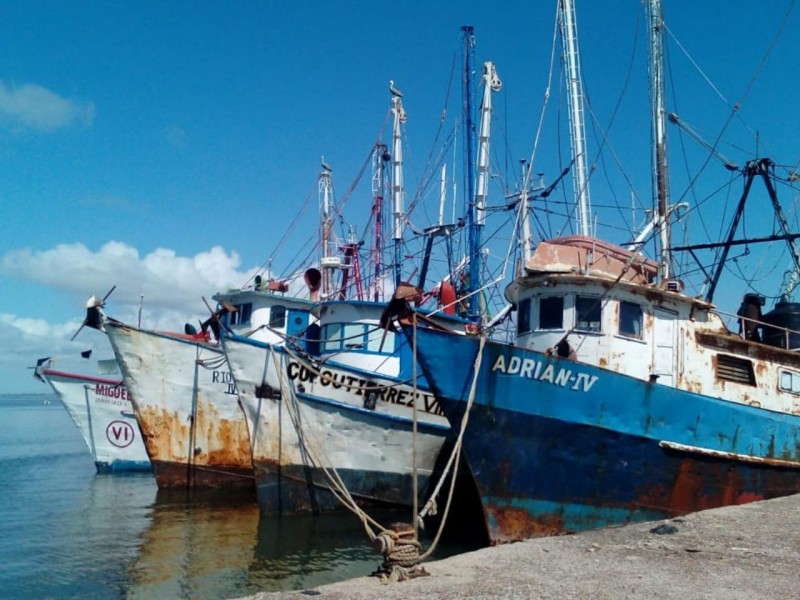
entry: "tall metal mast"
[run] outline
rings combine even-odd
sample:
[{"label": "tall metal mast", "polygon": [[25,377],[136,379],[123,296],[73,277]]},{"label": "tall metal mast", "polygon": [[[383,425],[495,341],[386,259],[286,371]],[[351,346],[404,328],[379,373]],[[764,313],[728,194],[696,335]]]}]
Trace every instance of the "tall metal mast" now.
[{"label": "tall metal mast", "polygon": [[464,70],[462,82],[463,106],[464,154],[464,162],[466,185],[465,197],[468,229],[469,273],[467,284],[467,291],[469,295],[469,317],[475,319],[478,313],[478,306],[476,292],[480,287],[479,248],[475,241],[476,229],[476,219],[474,202],[474,189],[473,170],[474,166],[473,143],[472,86],[472,62],[475,45],[474,27],[470,26],[462,26],[461,30],[464,40]]},{"label": "tall metal mast", "polygon": [[322,158],[322,170],[318,180],[321,224],[321,252],[320,265],[322,273],[322,297],[325,298],[332,293],[332,282],[331,271],[338,266],[338,260],[334,250],[332,231],[331,196],[332,185],[331,178],[332,169]]},{"label": "tall metal mast", "polygon": [[566,63],[566,77],[569,94],[569,117],[571,128],[571,141],[574,166],[573,175],[575,200],[578,211],[580,234],[587,236],[591,235],[591,210],[587,169],[585,126],[584,119],[584,103],[576,20],[573,0],[560,0],[560,22],[562,42]]},{"label": "tall metal mast", "polygon": [[402,93],[394,87],[393,82],[390,81],[390,91],[392,95],[392,111],[394,115],[393,134],[392,169],[393,226],[393,236],[395,248],[395,286],[399,286],[401,279],[402,244],[404,227],[404,210],[403,163],[401,125],[406,122],[407,116],[402,104]]},{"label": "tall metal mast", "polygon": [[384,164],[389,158],[388,150],[384,144],[378,143],[374,149],[372,186],[373,198],[374,235],[372,253],[372,259],[374,272],[373,291],[373,301],[380,301],[382,294],[382,261],[383,239],[383,212],[384,190]]},{"label": "tall metal mast", "polygon": [[662,6],[660,0],[648,0],[648,18],[650,34],[650,75],[653,147],[652,152],[654,202],[657,207],[660,243],[660,276],[662,281],[670,277],[672,270],[671,227],[669,213],[669,186],[667,164],[667,146],[664,71],[664,31]]},{"label": "tall metal mast", "polygon": [[[485,215],[486,201],[488,194],[489,168],[489,149],[491,129],[491,116],[492,108],[491,93],[499,91],[502,87],[493,62],[488,61],[484,63],[483,77],[484,85],[478,146],[477,183],[474,201],[474,231],[472,236],[471,245],[470,273],[474,288],[471,292],[479,289],[482,265],[481,244],[482,231],[485,224]],[[470,298],[470,318],[478,318],[478,294],[473,294]]]}]

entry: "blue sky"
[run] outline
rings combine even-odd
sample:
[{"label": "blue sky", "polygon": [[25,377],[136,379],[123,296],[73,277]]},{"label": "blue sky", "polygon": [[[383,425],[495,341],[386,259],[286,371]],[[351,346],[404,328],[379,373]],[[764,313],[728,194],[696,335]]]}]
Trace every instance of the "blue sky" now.
[{"label": "blue sky", "polygon": [[[0,199],[5,221],[0,247],[0,393],[47,392],[26,370],[42,355],[72,355],[91,346],[99,359],[111,353],[103,335],[84,331],[74,344],[68,341],[82,319],[86,297],[116,287],[107,312],[134,323],[142,294],[145,326],[176,329],[206,313],[201,297],[242,284],[272,255],[279,273],[305,255],[317,229],[317,179],[322,155],[333,166],[335,196],[344,198],[378,137],[388,142],[389,79],[403,90],[406,112],[405,177],[407,204],[417,190],[446,108],[446,128],[460,116],[461,25],[475,26],[477,64],[493,59],[504,86],[494,99],[490,204],[502,204],[502,195],[518,184],[518,160],[534,158],[534,171],[551,183],[570,161],[558,47],[541,137],[533,153],[553,52],[555,1],[487,3],[470,0],[389,4],[370,2],[3,2],[0,7]],[[669,106],[734,162],[769,155],[785,176],[800,162],[800,115],[793,90],[800,54],[800,16],[789,0],[771,2],[666,0]],[[649,205],[651,180],[644,10],[635,0],[576,1],[586,94],[589,152],[596,159],[590,182],[599,236],[625,242],[624,221],[642,223],[645,213],[630,204]],[[699,145],[670,128],[672,198],[711,210],[703,219],[691,213],[685,221],[718,234],[725,215],[722,202],[739,199],[740,183],[719,195],[732,176],[718,165]],[[784,250],[775,246],[717,299],[735,313],[746,279],[772,285],[790,263]],[[363,228],[372,202],[368,172],[347,202],[343,220]],[[768,201],[762,196],[747,221],[747,233],[773,228]],[[435,193],[429,189],[414,220],[421,228],[435,211]],[[777,190],[793,225],[797,190],[788,183]],[[278,242],[307,199],[311,199],[292,236],[276,251]],[[555,195],[571,195],[568,176]],[[612,213],[612,225],[605,226],[603,211]]]}]

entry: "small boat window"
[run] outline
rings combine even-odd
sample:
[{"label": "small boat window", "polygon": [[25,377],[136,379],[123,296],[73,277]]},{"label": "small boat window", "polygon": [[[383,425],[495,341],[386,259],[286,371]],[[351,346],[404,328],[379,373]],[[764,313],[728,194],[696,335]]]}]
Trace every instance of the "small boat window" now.
[{"label": "small boat window", "polygon": [[395,347],[395,332],[372,326],[368,331],[367,350],[371,352],[379,352],[385,354],[393,354]]},{"label": "small boat window", "polygon": [[780,370],[780,383],[779,385],[781,390],[800,395],[800,373],[784,370]]},{"label": "small boat window", "polygon": [[322,329],[323,352],[336,352],[341,350],[342,336],[342,325],[339,323],[325,325]]},{"label": "small boat window", "polygon": [[564,300],[563,296],[553,297],[541,298],[539,302],[539,329],[563,329],[563,322]]},{"label": "small boat window", "polygon": [[643,310],[641,305],[634,303],[625,301],[621,301],[619,305],[619,335],[638,339],[642,339],[643,321]]},{"label": "small boat window", "polygon": [[231,326],[243,325],[248,323],[251,321],[252,311],[252,303],[236,304],[236,311],[228,314],[228,324]]},{"label": "small boat window", "polygon": [[343,340],[345,349],[364,349],[365,335],[365,326],[359,323],[353,324],[344,324],[344,338]]},{"label": "small boat window", "polygon": [[284,306],[276,305],[271,308],[270,313],[269,327],[275,329],[281,329],[285,327],[286,323],[286,309]]},{"label": "small boat window", "polygon": [[528,333],[531,329],[531,301],[529,297],[520,301],[518,307],[518,311],[517,330],[518,334]]},{"label": "small boat window", "polygon": [[755,386],[756,382],[752,363],[750,360],[722,354],[718,354],[716,362],[716,373],[717,379]]},{"label": "small boat window", "polygon": [[576,329],[582,331],[597,332],[601,332],[601,298],[597,297],[588,297],[578,296],[576,299]]}]

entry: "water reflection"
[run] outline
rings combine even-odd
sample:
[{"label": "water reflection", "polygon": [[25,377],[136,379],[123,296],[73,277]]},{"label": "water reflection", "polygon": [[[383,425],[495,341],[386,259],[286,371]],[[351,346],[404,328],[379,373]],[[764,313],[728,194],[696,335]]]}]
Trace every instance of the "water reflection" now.
[{"label": "water reflection", "polygon": [[209,598],[232,597],[253,592],[242,587],[256,543],[259,517],[259,506],[252,500],[243,501],[238,499],[228,501],[217,494],[187,493],[179,490],[159,490],[150,511],[150,525],[143,535],[140,553],[130,572],[129,598]]},{"label": "water reflection", "polygon": [[[257,502],[234,500],[194,493],[189,496],[179,491],[159,490],[150,509],[150,525],[142,535],[140,552],[129,572],[130,584],[127,598],[224,598],[254,594],[260,591],[278,591],[309,588],[350,578],[368,575],[377,569],[383,559],[373,551],[359,518],[346,512],[317,515],[261,516]],[[384,523],[408,519],[409,515],[390,511],[371,515]]]},{"label": "water reflection", "polygon": [[[350,513],[331,513],[318,515],[262,516],[258,530],[258,540],[249,574],[251,584],[263,591],[272,591],[309,588],[350,578],[368,575],[380,565],[381,557],[374,552],[359,519]],[[382,523],[400,520],[397,512],[375,515]]]}]

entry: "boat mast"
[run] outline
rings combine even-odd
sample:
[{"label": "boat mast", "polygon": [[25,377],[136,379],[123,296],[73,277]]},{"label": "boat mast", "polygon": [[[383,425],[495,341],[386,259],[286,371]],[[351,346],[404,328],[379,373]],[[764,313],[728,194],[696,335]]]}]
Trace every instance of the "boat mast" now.
[{"label": "boat mast", "polygon": [[572,154],[574,163],[573,174],[575,200],[578,208],[580,233],[585,236],[591,235],[591,210],[587,169],[584,112],[584,103],[576,21],[574,4],[572,0],[560,0],[560,22],[562,42],[566,63],[566,77],[569,94],[569,117],[571,128],[571,136]]},{"label": "boat mast", "polygon": [[469,296],[468,309],[468,317],[476,320],[478,312],[478,304],[476,291],[480,288],[480,276],[479,267],[480,261],[479,248],[476,242],[476,218],[474,201],[474,190],[473,169],[474,165],[473,144],[472,87],[472,62],[475,45],[474,27],[467,25],[460,27],[464,41],[464,70],[462,82],[463,106],[464,158],[466,185],[465,201],[467,207],[468,245],[469,256],[468,269],[467,292]]},{"label": "boat mast", "polygon": [[372,258],[374,271],[373,294],[374,301],[380,301],[382,294],[382,255],[383,233],[383,211],[384,189],[384,163],[389,160],[389,155],[385,144],[378,143],[374,149],[373,160],[373,174],[372,181],[374,228],[374,247],[372,251]]},{"label": "boat mast", "polygon": [[672,266],[671,229],[669,213],[669,187],[667,165],[667,146],[664,71],[664,31],[662,6],[660,0],[648,0],[648,18],[650,34],[650,76],[653,144],[652,153],[654,201],[657,207],[658,223],[660,238],[660,277],[662,282],[671,277]]},{"label": "boat mast", "polygon": [[332,291],[332,285],[331,270],[339,265],[333,249],[331,205],[331,193],[332,187],[331,178],[332,168],[322,158],[322,172],[320,173],[318,186],[319,190],[321,222],[321,252],[320,265],[322,273],[322,297],[326,298]]},{"label": "boat mast", "polygon": [[401,279],[401,273],[402,243],[404,227],[404,204],[402,140],[401,131],[401,125],[406,122],[407,116],[402,104],[402,94],[394,86],[390,80],[390,91],[392,95],[392,111],[394,115],[393,134],[392,169],[393,226],[393,235],[395,251],[395,287],[399,286]]},{"label": "boat mast", "polygon": [[[493,62],[487,60],[484,64],[483,74],[484,90],[482,101],[481,116],[478,145],[477,183],[474,201],[474,231],[471,243],[470,273],[475,289],[470,291],[478,291],[480,284],[480,276],[482,265],[481,247],[482,241],[482,231],[485,225],[486,200],[488,195],[489,167],[489,149],[491,132],[492,92],[497,92],[502,88],[502,84],[498,76]],[[470,298],[470,318],[478,319],[478,294],[473,294]]]}]

